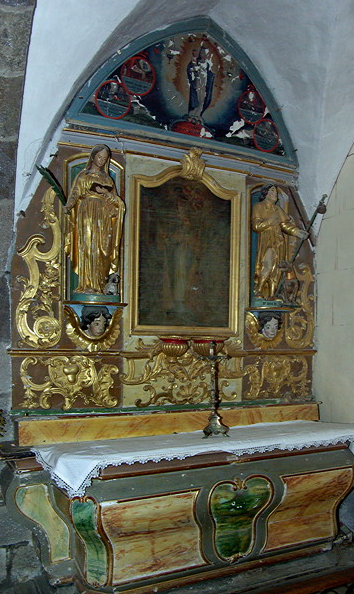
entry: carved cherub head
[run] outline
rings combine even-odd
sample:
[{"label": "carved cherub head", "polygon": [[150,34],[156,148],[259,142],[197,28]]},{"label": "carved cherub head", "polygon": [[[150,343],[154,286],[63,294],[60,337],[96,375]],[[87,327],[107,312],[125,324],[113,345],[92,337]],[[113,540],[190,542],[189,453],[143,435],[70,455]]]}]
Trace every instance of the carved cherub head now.
[{"label": "carved cherub head", "polygon": [[80,326],[82,330],[84,330],[85,334],[93,338],[96,338],[104,334],[104,333],[107,328],[112,317],[107,307],[105,306],[99,306],[91,305],[89,306],[83,306],[81,313],[81,322]]},{"label": "carved cherub head", "polygon": [[282,317],[281,313],[273,311],[268,311],[266,312],[260,312],[258,316],[259,332],[265,337],[269,339],[274,339],[281,327],[282,323]]}]

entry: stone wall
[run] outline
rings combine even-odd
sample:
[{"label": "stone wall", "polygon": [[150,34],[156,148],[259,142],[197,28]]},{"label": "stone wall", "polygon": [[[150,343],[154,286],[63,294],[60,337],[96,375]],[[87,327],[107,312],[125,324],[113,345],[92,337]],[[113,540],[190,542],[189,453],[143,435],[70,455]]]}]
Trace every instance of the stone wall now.
[{"label": "stone wall", "polygon": [[[15,188],[16,154],[26,62],[35,0],[0,0],[0,105],[1,109],[0,128],[0,178],[1,182],[0,197],[0,297],[2,316],[0,328],[0,375],[2,379],[0,390],[0,406],[6,413],[10,407],[11,382],[10,365],[7,349],[10,344],[10,312],[9,289],[9,263],[11,259],[13,235],[13,219]],[[11,422],[7,421],[5,438],[11,438],[12,432]]]},{"label": "stone wall", "polygon": [[[9,357],[7,353],[10,343],[9,265],[12,252],[15,185],[16,155],[27,52],[31,29],[32,18],[36,0],[0,0],[0,106],[1,112],[0,127],[0,282],[1,323],[0,328],[0,375],[1,379],[0,396],[0,407],[4,412],[6,423],[3,440],[10,440],[13,434],[12,424],[7,415],[11,400],[11,378]],[[10,518],[4,502],[0,500],[0,591],[4,592],[12,584],[26,582],[41,572],[41,566],[32,544],[31,532],[19,525]]]},{"label": "stone wall", "polygon": [[354,423],[354,400],[353,396],[354,374],[353,358],[354,342],[353,292],[354,282],[354,261],[353,257],[354,239],[353,231],[354,227],[354,144],[339,175],[329,200],[327,212],[324,216],[321,226],[316,251],[317,267],[317,334],[316,345],[319,352],[315,358],[314,379],[314,388],[316,399],[321,402],[321,419],[325,421],[349,423]]}]

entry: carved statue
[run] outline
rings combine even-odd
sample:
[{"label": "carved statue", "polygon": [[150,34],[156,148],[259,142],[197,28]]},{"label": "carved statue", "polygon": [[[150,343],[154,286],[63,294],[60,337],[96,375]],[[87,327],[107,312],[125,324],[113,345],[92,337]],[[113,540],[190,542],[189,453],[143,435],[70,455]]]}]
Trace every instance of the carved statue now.
[{"label": "carved statue", "polygon": [[282,317],[281,313],[272,311],[267,311],[263,312],[260,312],[258,316],[259,331],[265,338],[270,339],[274,339],[281,327],[282,323]]},{"label": "carved statue", "polygon": [[93,338],[96,338],[103,335],[109,324],[112,317],[107,307],[105,306],[100,306],[90,305],[82,307],[81,316],[81,321],[80,326],[82,330],[84,330],[87,335]]},{"label": "carved statue", "polygon": [[278,198],[278,191],[277,187],[271,184],[266,184],[261,189],[261,194],[260,201],[254,205],[252,215],[252,228],[258,235],[257,253],[254,280],[254,289],[256,294],[261,297],[268,300],[273,299],[282,273],[279,264],[286,259],[286,240],[285,235],[295,236],[301,239],[306,239],[308,235],[307,231],[301,229],[296,226],[282,208],[277,204]]},{"label": "carved statue", "polygon": [[78,284],[75,293],[103,294],[110,275],[117,272],[125,206],[123,200],[118,196],[113,179],[109,176],[110,149],[104,145],[95,145],[92,150],[85,169],[77,175],[71,189],[65,211],[70,217],[70,223],[67,241],[66,250],[70,257],[73,269],[78,276]]}]

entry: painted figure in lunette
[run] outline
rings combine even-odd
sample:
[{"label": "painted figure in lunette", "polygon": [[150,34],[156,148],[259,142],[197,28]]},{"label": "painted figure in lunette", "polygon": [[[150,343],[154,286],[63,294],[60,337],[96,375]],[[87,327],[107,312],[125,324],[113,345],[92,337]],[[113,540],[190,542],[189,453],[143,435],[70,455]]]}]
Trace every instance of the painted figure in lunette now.
[{"label": "painted figure in lunette", "polygon": [[193,49],[191,59],[187,67],[187,75],[190,88],[188,111],[189,119],[194,117],[200,122],[204,112],[209,106],[211,102],[215,75],[212,71],[210,65],[210,61],[208,58],[206,48],[202,46],[198,54],[196,49]]},{"label": "painted figure in lunette", "polygon": [[252,229],[258,234],[257,251],[254,280],[254,290],[256,295],[267,300],[275,299],[275,293],[279,283],[282,273],[282,269],[278,266],[285,260],[287,260],[287,252],[286,235],[297,237],[301,239],[305,239],[309,236],[307,232],[297,227],[292,220],[278,204],[278,189],[275,185],[267,184],[261,188],[261,195],[258,203],[253,206],[252,217]]},{"label": "painted figure in lunette", "polygon": [[74,292],[90,294],[103,294],[110,275],[117,272],[125,208],[125,204],[117,193],[114,181],[109,175],[110,149],[104,145],[95,145],[92,150],[85,169],[76,176],[71,189],[65,211],[70,216],[69,231],[67,238],[66,250],[70,257],[72,267],[78,277],[78,285]]}]

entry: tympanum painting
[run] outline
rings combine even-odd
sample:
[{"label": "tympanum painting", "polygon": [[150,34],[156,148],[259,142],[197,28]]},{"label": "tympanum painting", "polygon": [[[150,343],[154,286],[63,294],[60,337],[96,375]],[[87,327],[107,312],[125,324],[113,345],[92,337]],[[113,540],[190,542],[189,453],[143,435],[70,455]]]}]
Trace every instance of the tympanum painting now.
[{"label": "tympanum painting", "polygon": [[285,156],[285,149],[276,124],[263,98],[241,63],[224,47],[209,34],[188,32],[167,37],[122,60],[118,54],[111,59],[94,81],[90,80],[80,94],[81,100],[70,109],[75,120],[82,120],[100,125],[107,129],[120,127],[120,123],[146,126],[215,141],[268,153]]}]

